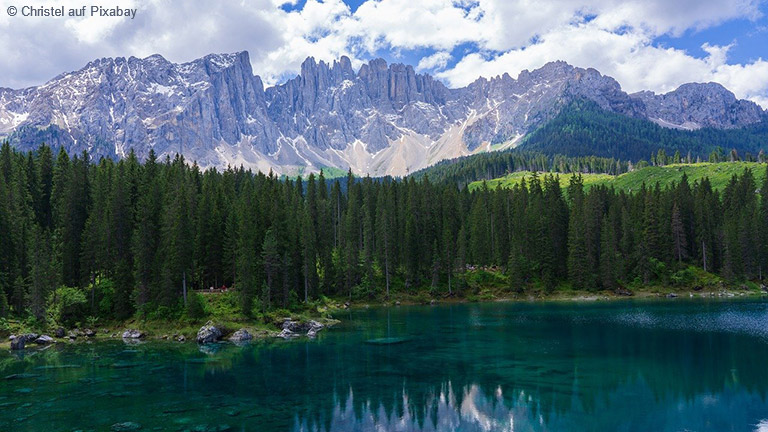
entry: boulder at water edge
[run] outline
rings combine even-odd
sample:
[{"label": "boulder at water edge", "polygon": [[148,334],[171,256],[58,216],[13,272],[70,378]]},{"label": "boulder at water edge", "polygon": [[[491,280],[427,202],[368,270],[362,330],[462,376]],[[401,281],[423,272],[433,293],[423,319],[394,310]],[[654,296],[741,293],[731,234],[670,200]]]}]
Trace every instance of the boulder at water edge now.
[{"label": "boulder at water edge", "polygon": [[229,339],[230,341],[235,342],[245,342],[249,341],[253,339],[253,336],[245,329],[238,329]]},{"label": "boulder at water edge", "polygon": [[33,341],[39,337],[39,334],[29,333],[28,334],[24,334],[16,336],[11,335],[11,350],[20,350],[25,349],[25,344]]},{"label": "boulder at water edge", "polygon": [[301,336],[299,334],[294,332],[287,328],[283,328],[283,330],[275,337],[279,337],[284,339],[288,339]]},{"label": "boulder at water edge", "polygon": [[203,327],[201,327],[197,334],[196,340],[198,344],[204,344],[217,342],[222,336],[221,330],[214,326],[212,322],[208,321]]},{"label": "boulder at water edge", "polygon": [[311,338],[315,338],[317,335],[317,333],[325,328],[325,326],[317,321],[313,320],[309,321],[309,329],[307,332],[307,336]]},{"label": "boulder at water edge", "polygon": [[42,335],[37,338],[34,341],[36,344],[41,345],[54,343],[54,339],[51,337],[47,335]]},{"label": "boulder at water edge", "polygon": [[127,339],[140,339],[145,337],[144,333],[138,330],[132,329],[128,329],[123,332],[122,337],[122,338]]}]

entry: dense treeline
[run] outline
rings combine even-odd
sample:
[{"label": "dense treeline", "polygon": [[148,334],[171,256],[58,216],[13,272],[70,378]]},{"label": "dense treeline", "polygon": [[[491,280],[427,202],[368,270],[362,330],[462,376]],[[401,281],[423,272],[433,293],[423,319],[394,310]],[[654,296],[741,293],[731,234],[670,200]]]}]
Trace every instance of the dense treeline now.
[{"label": "dense treeline", "polygon": [[736,151],[745,160],[766,162],[765,151],[768,138],[768,121],[737,129],[726,129],[706,128],[690,131],[666,128],[644,119],[638,119],[602,110],[597,104],[591,101],[575,101],[566,107],[552,120],[530,134],[520,145],[521,149],[551,154],[556,153],[574,157],[588,155],[611,157],[636,162],[647,158],[661,148],[671,155],[676,152],[691,156],[693,160],[708,161],[713,155],[721,157],[712,161],[727,160],[730,156],[723,154],[725,148],[727,152]]},{"label": "dense treeline", "polygon": [[434,182],[443,182],[455,184],[462,187],[474,181],[494,179],[513,172],[523,171],[569,173],[601,173],[615,175],[623,174],[630,170],[632,166],[629,162],[615,159],[592,156],[568,157],[557,154],[551,155],[530,151],[522,151],[518,149],[482,153],[443,161],[414,173],[410,176],[418,180],[427,176]]},{"label": "dense treeline", "polygon": [[394,290],[431,289],[443,295],[466,289],[460,275],[470,266],[496,266],[508,273],[511,289],[533,282],[551,288],[566,282],[585,289],[616,288],[633,282],[666,281],[685,278],[689,263],[734,280],[761,278],[768,263],[768,184],[757,185],[751,171],[734,178],[721,195],[705,181],[690,184],[685,180],[665,190],[650,186],[630,195],[603,187],[584,189],[577,175],[564,195],[555,175],[535,176],[511,189],[470,191],[424,178],[401,181],[346,178],[327,182],[322,174],[298,181],[237,169],[203,171],[179,157],[158,162],[152,153],[143,164],[132,154],[117,162],[107,159],[93,165],[86,154],[72,156],[43,146],[33,153],[19,153],[4,144],[0,158],[0,312],[63,320],[77,312],[68,308],[81,304],[81,314],[120,319],[137,314],[163,316],[184,311],[188,290],[220,286],[235,287],[243,313],[255,314],[273,307],[287,307],[325,295],[351,297],[385,296]]}]

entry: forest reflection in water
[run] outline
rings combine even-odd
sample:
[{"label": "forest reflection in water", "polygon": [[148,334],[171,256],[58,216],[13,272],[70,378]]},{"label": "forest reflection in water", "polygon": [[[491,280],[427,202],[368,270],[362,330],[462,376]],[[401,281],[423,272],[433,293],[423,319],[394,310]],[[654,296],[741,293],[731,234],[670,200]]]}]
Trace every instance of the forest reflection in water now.
[{"label": "forest reflection in water", "polygon": [[768,431],[768,301],[630,302],[540,304],[506,303],[359,309],[345,314],[339,327],[322,333],[317,340],[261,341],[241,347],[228,343],[204,346],[151,342],[129,345],[119,341],[52,346],[44,351],[0,354],[0,413],[0,430],[29,431],[108,430],[112,424],[129,421],[141,424],[144,430],[195,430],[205,425],[239,431],[345,432],[350,431],[724,431]]}]

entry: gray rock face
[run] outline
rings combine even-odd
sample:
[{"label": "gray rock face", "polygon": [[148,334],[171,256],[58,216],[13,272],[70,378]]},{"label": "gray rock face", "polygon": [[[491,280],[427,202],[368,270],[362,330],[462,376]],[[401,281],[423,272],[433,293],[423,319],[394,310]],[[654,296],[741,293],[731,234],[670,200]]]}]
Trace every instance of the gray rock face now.
[{"label": "gray rock face", "polygon": [[253,336],[245,329],[239,329],[230,336],[229,340],[233,342],[244,342],[249,341],[253,339]]},{"label": "gray rock face", "polygon": [[726,128],[735,128],[759,122],[766,118],[766,113],[758,106],[751,102],[737,99],[734,94],[718,83],[688,83],[671,92],[661,95],[656,95],[651,92],[642,92],[631,95],[633,99],[643,102],[646,109],[645,114],[647,118],[664,126],[688,129],[697,129],[703,127]]},{"label": "gray rock face", "polygon": [[207,324],[200,328],[197,334],[196,338],[197,344],[205,344],[217,342],[222,336],[221,330],[216,327],[210,320]]},{"label": "gray rock face", "polygon": [[122,338],[125,339],[140,339],[145,337],[144,333],[138,330],[134,329],[126,329],[122,334]]},{"label": "gray rock face", "polygon": [[534,71],[524,71],[515,79],[506,74],[489,79],[481,78],[464,88],[450,89],[428,75],[416,74],[412,66],[372,60],[355,72],[346,56],[331,64],[308,58],[295,78],[265,90],[260,78],[254,75],[247,52],[228,54],[213,54],[188,63],[173,64],[157,54],[146,58],[105,58],[91,62],[81,70],[59,75],[44,85],[20,90],[0,89],[0,135],[22,150],[34,149],[41,141],[77,153],[87,150],[93,159],[126,157],[132,149],[141,160],[152,150],[161,158],[179,153],[203,167],[232,165],[286,174],[317,171],[323,167],[351,168],[358,174],[403,175],[447,158],[516,145],[527,133],[555,116],[568,102],[582,98],[592,100],[604,109],[629,116],[649,119],[667,127],[686,128],[711,127],[732,129],[768,119],[766,112],[752,102],[740,100],[719,84],[687,84],[663,96],[645,92],[627,95],[615,80],[592,69],[577,68],[562,62],[551,62]]}]

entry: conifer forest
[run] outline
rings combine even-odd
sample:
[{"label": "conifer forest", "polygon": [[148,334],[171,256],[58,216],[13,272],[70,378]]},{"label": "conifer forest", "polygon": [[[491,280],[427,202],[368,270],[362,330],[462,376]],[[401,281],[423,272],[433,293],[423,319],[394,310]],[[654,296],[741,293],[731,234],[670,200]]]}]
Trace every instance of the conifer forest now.
[{"label": "conifer forest", "polygon": [[[275,307],[286,308],[325,296],[344,299],[388,298],[393,292],[427,291],[438,296],[462,296],[468,288],[460,276],[469,269],[489,268],[506,274],[511,292],[533,285],[552,291],[564,286],[587,290],[619,290],[631,283],[673,282],[690,276],[692,269],[700,268],[734,282],[764,279],[768,266],[768,180],[758,182],[750,169],[733,177],[722,191],[714,190],[708,180],[690,182],[686,179],[671,185],[648,184],[630,193],[599,185],[585,189],[580,176],[574,176],[567,188],[561,188],[556,172],[532,176],[513,188],[471,191],[448,179],[437,183],[424,174],[398,179],[347,178],[328,179],[322,174],[296,179],[238,169],[203,170],[181,158],[158,160],[153,153],[142,163],[133,153],[118,161],[106,159],[91,163],[87,154],[70,155],[44,145],[29,153],[18,152],[5,143],[0,151],[0,314],[43,318],[55,308],[61,316],[68,296],[85,296],[85,314],[110,319],[184,312],[189,291],[225,287],[236,292],[240,310],[248,316]],[[578,159],[543,160],[537,155],[529,161],[535,169],[582,168]],[[626,163],[601,159],[606,170],[626,171]],[[517,164],[530,169],[523,158]]]}]

